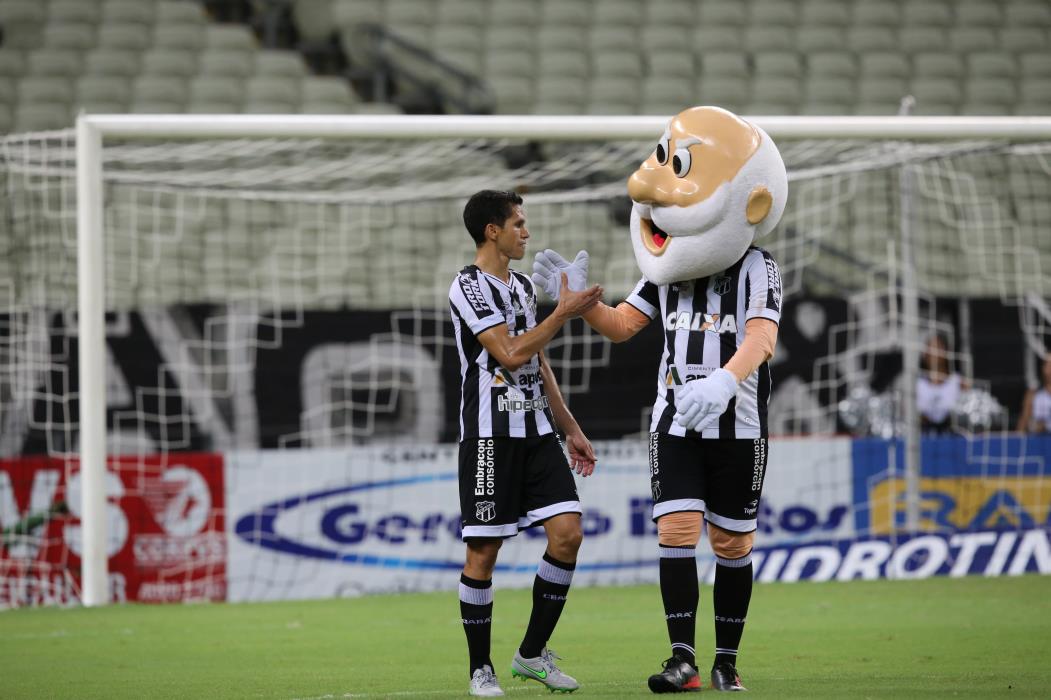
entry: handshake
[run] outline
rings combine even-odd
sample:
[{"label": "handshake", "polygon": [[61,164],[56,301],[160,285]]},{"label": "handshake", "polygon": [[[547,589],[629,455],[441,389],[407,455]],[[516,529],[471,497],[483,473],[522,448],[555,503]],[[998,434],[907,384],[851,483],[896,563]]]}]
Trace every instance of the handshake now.
[{"label": "handshake", "polygon": [[[715,423],[726,410],[730,400],[735,397],[737,389],[737,378],[726,369],[719,368],[709,376],[687,382],[675,392],[676,422],[688,430],[699,432]],[[567,299],[598,290],[598,295],[579,313],[585,313],[598,303],[602,289],[596,285],[586,292],[589,256],[586,250],[579,251],[573,261],[569,262],[553,250],[547,249],[536,254],[531,280],[561,307]]]}]

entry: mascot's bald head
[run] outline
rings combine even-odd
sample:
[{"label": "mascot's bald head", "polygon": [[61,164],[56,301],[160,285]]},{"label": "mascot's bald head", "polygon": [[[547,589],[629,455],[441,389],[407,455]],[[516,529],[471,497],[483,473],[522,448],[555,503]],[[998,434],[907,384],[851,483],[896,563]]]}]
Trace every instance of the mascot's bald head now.
[{"label": "mascot's bald head", "polygon": [[787,171],[776,147],[764,130],[718,107],[693,107],[673,118],[653,153],[628,180],[628,193],[634,203],[631,219],[631,232],[634,251],[642,274],[656,285],[703,277],[728,268],[740,258],[755,240],[771,231],[780,220],[787,200]]}]

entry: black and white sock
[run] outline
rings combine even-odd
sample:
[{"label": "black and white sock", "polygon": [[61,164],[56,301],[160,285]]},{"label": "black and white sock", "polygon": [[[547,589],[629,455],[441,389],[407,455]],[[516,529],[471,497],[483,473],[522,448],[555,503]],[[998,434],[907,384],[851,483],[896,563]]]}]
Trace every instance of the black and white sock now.
[{"label": "black and white sock", "polygon": [[534,581],[533,592],[533,606],[526,632],[519,650],[523,658],[534,658],[539,656],[554,630],[564,607],[576,564],[558,561],[545,551]]},{"label": "black and white sock", "polygon": [[492,580],[476,580],[461,574],[459,594],[461,616],[467,640],[470,662],[469,676],[484,665],[488,665],[493,668],[490,652],[493,600]]},{"label": "black and white sock", "polygon": [[661,545],[659,566],[660,586],[666,618],[667,626],[673,654],[695,666],[695,632],[699,590],[694,547],[672,547]]},{"label": "black and white sock", "polygon": [[713,598],[716,644],[715,663],[728,662],[736,666],[737,655],[752,591],[753,575],[753,568],[750,554],[737,559],[726,559],[716,556],[716,571],[713,592]]}]

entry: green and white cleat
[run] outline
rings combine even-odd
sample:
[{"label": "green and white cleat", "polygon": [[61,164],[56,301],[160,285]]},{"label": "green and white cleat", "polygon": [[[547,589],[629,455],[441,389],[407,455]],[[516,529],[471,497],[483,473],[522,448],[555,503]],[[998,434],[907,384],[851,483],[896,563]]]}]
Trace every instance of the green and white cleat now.
[{"label": "green and white cleat", "polygon": [[505,694],[500,687],[495,674],[490,666],[486,664],[474,671],[469,688],[469,695],[481,697],[501,697]]},{"label": "green and white cleat", "polygon": [[570,693],[579,688],[578,682],[570,676],[562,672],[555,663],[555,659],[562,658],[545,647],[539,656],[534,658],[523,658],[517,649],[512,662],[512,676],[524,679],[535,680],[543,684],[552,692]]}]

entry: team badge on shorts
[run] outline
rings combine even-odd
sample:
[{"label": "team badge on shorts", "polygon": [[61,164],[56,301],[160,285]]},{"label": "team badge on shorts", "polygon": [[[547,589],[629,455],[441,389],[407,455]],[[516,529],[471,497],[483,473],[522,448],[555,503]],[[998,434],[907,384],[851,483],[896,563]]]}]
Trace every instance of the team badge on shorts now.
[{"label": "team badge on shorts", "polygon": [[476,503],[476,520],[483,522],[490,522],[495,516],[495,501],[482,501]]}]

